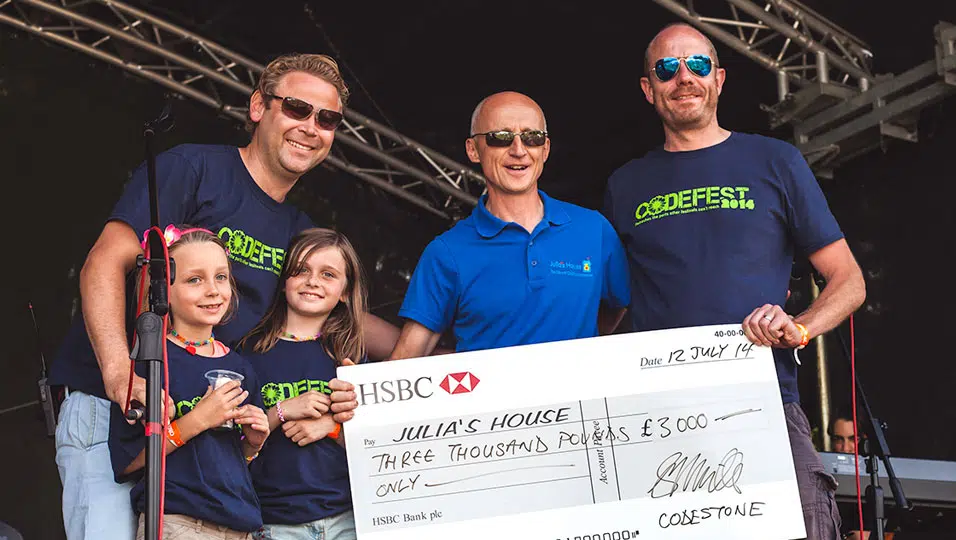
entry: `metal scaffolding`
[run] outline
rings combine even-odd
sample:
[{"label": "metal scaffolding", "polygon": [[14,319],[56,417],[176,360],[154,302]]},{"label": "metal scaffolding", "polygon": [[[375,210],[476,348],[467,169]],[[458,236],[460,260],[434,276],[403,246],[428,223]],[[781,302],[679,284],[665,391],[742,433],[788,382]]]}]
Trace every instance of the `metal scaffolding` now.
[{"label": "metal scaffolding", "polygon": [[[198,35],[126,4],[112,0],[60,1],[56,3],[39,0],[0,0],[0,22],[86,54],[161,85],[176,93],[214,108],[222,114],[241,122],[245,120],[249,98],[263,69],[262,65]],[[346,109],[344,124],[336,134],[336,146],[324,163],[342,171],[443,218],[456,219],[470,212],[484,188],[484,179],[481,174],[351,109]]]},{"label": "metal scaffolding", "polygon": [[886,136],[915,143],[918,137],[916,125],[919,111],[956,92],[956,26],[941,22],[935,28],[937,57],[899,75],[875,75],[871,68],[873,56],[867,44],[795,0],[730,0],[703,2],[691,0],[653,0],[658,4],[679,16],[709,36],[776,74],[778,103],[762,107],[769,113],[771,128],[789,125],[793,128],[795,143],[819,175],[832,174],[832,169],[859,155],[881,147]]}]

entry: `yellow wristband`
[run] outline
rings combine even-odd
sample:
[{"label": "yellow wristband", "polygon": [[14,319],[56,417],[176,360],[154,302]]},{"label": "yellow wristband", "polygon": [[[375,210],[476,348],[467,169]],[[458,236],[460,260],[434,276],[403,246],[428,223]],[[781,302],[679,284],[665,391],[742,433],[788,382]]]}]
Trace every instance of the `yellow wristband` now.
[{"label": "yellow wristband", "polygon": [[797,328],[800,332],[801,338],[800,342],[797,348],[800,349],[804,348],[809,342],[810,338],[808,329],[802,324],[798,323],[794,323]]}]

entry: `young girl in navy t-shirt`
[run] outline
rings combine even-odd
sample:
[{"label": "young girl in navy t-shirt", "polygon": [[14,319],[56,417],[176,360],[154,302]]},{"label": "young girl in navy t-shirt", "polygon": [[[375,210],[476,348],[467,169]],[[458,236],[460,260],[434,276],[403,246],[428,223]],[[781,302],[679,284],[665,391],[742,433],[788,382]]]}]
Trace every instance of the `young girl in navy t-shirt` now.
[{"label": "young girl in navy t-shirt", "polygon": [[[205,229],[180,229],[170,225],[165,232],[170,255],[175,261],[175,276],[169,291],[169,332],[167,336],[167,358],[169,377],[169,394],[175,405],[175,418],[167,428],[165,502],[163,538],[178,538],[191,531],[189,538],[245,538],[263,524],[248,465],[258,453],[269,434],[268,420],[260,405],[259,392],[249,390],[259,388],[255,372],[247,361],[213,337],[213,328],[234,312],[238,300],[225,246],[220,239]],[[144,538],[145,487],[143,479],[146,437],[141,423],[128,424],[119,405],[113,405],[109,444],[112,463],[117,481],[139,480],[131,492],[131,501],[140,518],[137,539]],[[237,373],[243,377],[240,381],[227,379]]]},{"label": "young girl in navy t-shirt", "polygon": [[335,377],[336,365],[361,361],[365,356],[363,337],[366,290],[359,260],[355,250],[344,236],[332,230],[313,228],[299,233],[291,241],[272,306],[261,321],[240,344],[241,349],[258,374],[261,395],[273,434],[251,468],[265,526],[253,537],[260,539],[322,538],[326,540],[350,540],[355,538],[347,464],[339,425],[335,423],[329,410],[328,381]]}]

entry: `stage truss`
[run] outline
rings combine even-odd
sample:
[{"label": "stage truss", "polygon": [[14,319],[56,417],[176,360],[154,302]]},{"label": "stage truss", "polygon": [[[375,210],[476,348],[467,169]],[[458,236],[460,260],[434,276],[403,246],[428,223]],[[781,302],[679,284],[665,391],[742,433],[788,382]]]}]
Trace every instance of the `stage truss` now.
[{"label": "stage truss", "polygon": [[[264,66],[190,31],[124,3],[110,0],[61,1],[57,3],[38,0],[0,0],[0,22],[81,52],[165,87],[178,95],[200,102],[239,122],[245,121],[249,98]],[[484,189],[484,177],[476,171],[354,110],[347,109],[344,124],[336,134],[336,143],[325,164],[353,176],[435,215],[454,220],[468,214]]]}]

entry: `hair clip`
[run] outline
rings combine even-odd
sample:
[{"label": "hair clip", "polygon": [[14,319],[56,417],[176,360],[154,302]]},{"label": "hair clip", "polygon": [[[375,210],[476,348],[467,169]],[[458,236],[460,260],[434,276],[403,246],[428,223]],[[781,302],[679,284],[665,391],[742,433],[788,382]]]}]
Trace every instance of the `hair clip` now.
[{"label": "hair clip", "polygon": [[[164,237],[167,248],[172,246],[176,242],[184,235],[188,233],[198,231],[205,232],[211,235],[214,233],[204,228],[188,228],[184,230],[180,230],[175,225],[171,224],[164,229]],[[143,233],[143,241],[141,245],[142,249],[147,249],[148,241],[149,229]]]}]

